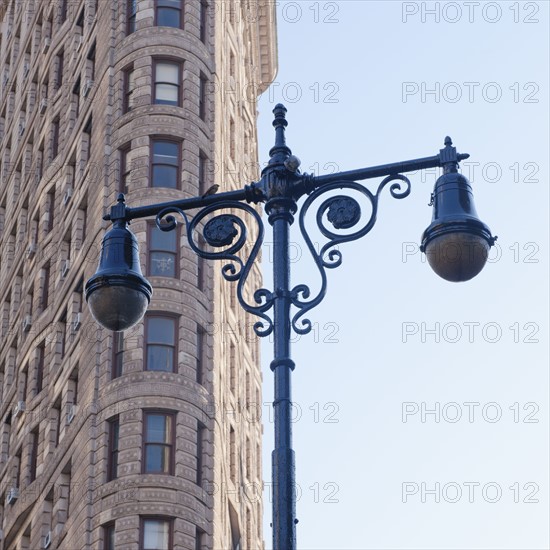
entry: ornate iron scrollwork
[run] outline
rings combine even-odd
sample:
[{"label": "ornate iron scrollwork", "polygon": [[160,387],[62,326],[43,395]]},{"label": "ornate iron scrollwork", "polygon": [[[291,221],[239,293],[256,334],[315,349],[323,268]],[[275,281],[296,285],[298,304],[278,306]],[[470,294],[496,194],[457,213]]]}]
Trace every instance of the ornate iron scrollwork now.
[{"label": "ornate iron scrollwork", "polygon": [[[381,181],[375,195],[364,186],[356,182],[340,181],[321,187],[308,196],[300,211],[299,222],[300,230],[321,276],[321,287],[318,293],[310,299],[311,291],[308,285],[302,284],[295,286],[291,292],[291,302],[298,310],[292,319],[292,327],[295,332],[302,335],[310,332],[312,327],[311,321],[303,316],[321,302],[325,295],[327,286],[326,269],[334,269],[342,264],[342,252],[336,247],[343,243],[356,240],[367,234],[373,227],[376,221],[378,208],[378,201],[381,193],[388,183],[395,181],[390,187],[390,194],[397,199],[402,199],[410,195],[411,183],[406,176],[399,174],[394,174],[388,176]],[[363,217],[359,202],[351,197],[343,195],[332,196],[323,201],[317,210],[316,219],[317,226],[322,234],[328,241],[317,251],[305,227],[306,216],[311,206],[323,195],[337,189],[347,189],[360,193],[370,202],[372,210],[368,219],[359,229],[350,233],[340,234],[333,231],[350,229],[358,225]],[[332,225],[334,230],[327,228],[324,216]]]},{"label": "ornate iron scrollwork", "polygon": [[[163,210],[156,216],[156,226],[163,231],[171,231],[177,227],[177,220],[172,214],[177,213],[183,218],[186,227],[187,239],[192,250],[199,256],[206,259],[228,261],[221,267],[222,276],[228,281],[237,283],[236,289],[238,301],[245,311],[260,318],[253,326],[255,333],[259,336],[268,336],[273,330],[273,320],[265,313],[273,307],[274,301],[273,293],[264,288],[257,289],[253,294],[254,304],[250,304],[244,297],[244,286],[254,262],[261,248],[264,236],[264,227],[260,216],[254,208],[247,204],[234,201],[223,201],[204,207],[191,217],[182,210],[175,207],[170,207]],[[238,254],[244,247],[248,239],[247,225],[243,219],[233,214],[222,213],[211,215],[224,209],[240,210],[250,215],[257,224],[258,233],[248,254],[244,261]],[[205,243],[214,248],[223,248],[223,250],[209,251],[203,248]],[[204,243],[195,240],[196,234],[202,232]],[[201,232],[199,225],[209,216],[213,216],[204,224]]]},{"label": "ornate iron scrollwork", "polygon": [[[326,269],[334,269],[342,264],[342,254],[337,245],[358,239],[370,232],[376,221],[379,196],[388,183],[395,181],[390,187],[390,193],[394,198],[401,199],[409,195],[411,187],[410,180],[405,176],[396,173],[382,180],[375,194],[357,182],[339,181],[319,188],[308,196],[300,212],[299,221],[300,230],[321,276],[321,289],[312,299],[309,285],[301,284],[291,289],[291,302],[298,310],[292,319],[291,326],[295,332],[302,335],[311,331],[312,322],[303,316],[321,302],[325,295],[327,286]],[[274,329],[272,319],[265,313],[273,307],[275,295],[266,288],[257,289],[253,294],[255,304],[248,303],[243,296],[244,285],[263,242],[264,228],[261,218],[257,211],[249,205],[235,201],[223,201],[204,207],[191,218],[180,208],[172,207],[164,209],[157,215],[156,224],[163,231],[170,231],[178,227],[174,213],[179,214],[185,222],[188,242],[194,252],[202,258],[228,261],[222,267],[222,275],[228,281],[237,283],[237,297],[244,310],[260,318],[253,327],[256,334],[261,337],[270,335]],[[306,215],[315,201],[325,194],[337,189],[345,189],[358,192],[370,202],[371,210],[369,218],[354,232],[342,234],[335,231],[352,229],[360,223],[363,214],[360,204],[355,198],[345,195],[332,196],[323,201],[317,209],[316,218],[317,227],[327,241],[317,253],[305,226]],[[238,254],[247,242],[248,231],[245,221],[234,214],[220,213],[209,218],[202,230],[204,241],[213,248],[223,248],[223,250],[209,251],[202,248],[202,243],[196,242],[195,237],[200,223],[213,214],[225,209],[241,210],[253,217],[257,225],[258,234],[248,255],[244,262]],[[333,227],[326,226],[326,221]]]}]

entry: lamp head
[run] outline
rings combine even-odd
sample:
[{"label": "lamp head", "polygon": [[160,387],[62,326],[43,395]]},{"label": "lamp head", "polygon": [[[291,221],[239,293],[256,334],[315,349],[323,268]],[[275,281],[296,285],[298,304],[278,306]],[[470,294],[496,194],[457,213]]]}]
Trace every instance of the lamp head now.
[{"label": "lamp head", "polygon": [[152,287],[142,274],[139,261],[139,251],[136,237],[127,227],[126,220],[116,220],[112,229],[106,233],[103,239],[98,270],[87,282],[85,288],[86,300],[93,316],[98,323],[105,328],[112,331],[122,331],[132,327],[140,321],[145,313],[152,295]]},{"label": "lamp head", "polygon": [[423,233],[420,250],[426,254],[429,264],[436,273],[447,281],[462,282],[472,279],[482,270],[487,260],[489,250],[496,240],[491,234],[490,229],[479,219],[475,208],[471,186],[467,178],[458,172],[455,164],[445,166],[445,173],[437,180],[432,197],[433,211],[432,222]]}]

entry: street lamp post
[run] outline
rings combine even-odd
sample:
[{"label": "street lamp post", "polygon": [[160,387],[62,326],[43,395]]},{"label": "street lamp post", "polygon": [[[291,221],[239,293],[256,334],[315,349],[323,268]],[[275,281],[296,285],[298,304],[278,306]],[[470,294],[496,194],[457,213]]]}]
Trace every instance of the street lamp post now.
[{"label": "street lamp post", "polygon": [[[294,550],[296,545],[295,457],[292,447],[291,398],[291,374],[295,366],[291,358],[290,341],[292,331],[303,336],[312,330],[311,321],[303,316],[322,301],[327,287],[326,270],[338,267],[343,259],[338,246],[366,235],[375,225],[380,194],[387,184],[392,198],[403,199],[410,193],[411,181],[402,173],[440,166],[444,173],[436,182],[430,205],[434,206],[432,222],[422,236],[421,248],[435,272],[449,281],[467,281],[480,272],[496,239],[476,215],[469,181],[458,172],[458,163],[470,155],[458,154],[449,137],[437,156],[319,176],[300,173],[298,157],[293,156],[285,141],[286,108],[279,104],[274,109],[275,145],[270,151],[270,160],[259,180],[239,190],[135,208],[126,207],[123,194],[103,219],[112,221],[113,227],[104,237],[98,270],[85,286],[86,298],[92,314],[99,324],[112,331],[126,330],[141,320],[150,301],[153,289],[141,273],[137,242],[127,225],[133,219],[155,216],[158,228],[167,232],[178,226],[174,214],[180,215],[186,225],[188,244],[201,258],[225,260],[221,275],[228,281],[235,282],[239,303],[249,313],[260,318],[253,327],[257,336],[264,337],[274,333],[274,354],[270,367],[274,374],[274,413],[275,447],[272,454],[273,510],[273,550]],[[299,211],[299,228],[321,276],[321,289],[313,296],[308,286],[302,283],[292,287],[290,280],[289,231],[298,210],[297,200],[307,196]],[[263,242],[264,229],[261,217],[250,204],[264,203],[269,223],[273,228],[273,291],[261,287],[253,293],[254,303],[250,303],[243,292],[244,285]],[[305,227],[305,218],[311,206],[325,195],[316,212],[316,226],[328,241],[317,251]],[[241,257],[248,236],[247,225],[234,211],[240,211],[255,222],[257,235],[246,259]],[[350,195],[349,191],[365,198],[371,205],[370,215],[365,222],[360,203]],[[383,177],[375,193],[356,181]],[[195,238],[199,227],[209,248],[199,246]],[[347,190],[347,194],[333,194],[338,189]]]}]

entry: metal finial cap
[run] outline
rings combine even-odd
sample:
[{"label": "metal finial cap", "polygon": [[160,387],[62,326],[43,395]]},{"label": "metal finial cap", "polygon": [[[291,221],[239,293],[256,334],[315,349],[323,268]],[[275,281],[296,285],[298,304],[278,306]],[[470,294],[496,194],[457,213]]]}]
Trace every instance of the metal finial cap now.
[{"label": "metal finial cap", "polygon": [[285,115],[287,111],[286,107],[282,104],[277,104],[273,110],[274,118],[272,125],[275,129],[275,142],[274,146],[270,151],[270,160],[268,164],[270,166],[275,164],[282,165],[287,158],[291,155],[291,150],[286,146],[285,133],[285,129],[288,125]]},{"label": "metal finial cap", "polygon": [[279,103],[274,107],[273,112],[275,114],[279,113],[277,112],[281,112],[284,114],[288,111],[284,105],[284,104]]},{"label": "metal finial cap", "polygon": [[285,127],[289,124],[288,123],[285,116],[287,112],[286,107],[282,104],[277,104],[273,110],[274,118],[273,123],[274,128]]}]

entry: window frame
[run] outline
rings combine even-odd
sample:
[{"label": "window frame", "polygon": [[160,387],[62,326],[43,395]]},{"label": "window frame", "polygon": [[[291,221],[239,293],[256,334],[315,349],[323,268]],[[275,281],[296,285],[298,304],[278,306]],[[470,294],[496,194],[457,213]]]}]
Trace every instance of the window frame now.
[{"label": "window frame", "polygon": [[51,160],[53,161],[59,154],[59,148],[60,126],[60,119],[58,115],[56,118],[52,120],[52,124],[51,149]]},{"label": "window frame", "polygon": [[115,415],[107,420],[108,426],[107,466],[106,471],[106,482],[112,481],[118,478],[119,454],[120,430],[120,419],[119,415]]},{"label": "window frame", "polygon": [[75,117],[77,120],[80,113],[80,106],[81,84],[81,76],[79,75],[76,80],[72,90],[72,98],[75,105]]},{"label": "window frame", "polygon": [[111,372],[111,380],[118,378],[123,375],[124,347],[124,335],[123,331],[113,331],[112,359]]},{"label": "window frame", "polygon": [[[183,61],[179,59],[167,57],[154,57],[152,69],[153,70],[152,81],[153,90],[152,91],[152,103],[156,105],[163,105],[177,107],[183,107]],[[178,71],[177,84],[174,84],[170,82],[161,81],[157,81],[156,73],[157,69],[157,65],[162,63],[167,64],[171,64],[177,66]],[[168,84],[177,88],[177,101],[175,105],[168,103],[161,103],[157,102],[157,84]]]},{"label": "window frame", "polygon": [[61,433],[61,398],[60,396],[53,402],[52,409],[56,411],[55,425],[55,449],[59,446],[61,439],[60,437]]},{"label": "window frame", "polygon": [[204,480],[204,468],[205,464],[204,457],[205,437],[207,433],[207,428],[205,424],[198,420],[197,422],[196,439],[196,484],[201,487]]},{"label": "window frame", "polygon": [[[127,0],[126,5],[126,34],[129,35],[134,33],[137,29],[136,24],[137,20],[138,4],[137,0]],[[135,4],[135,11],[132,11],[132,6],[133,8]]]},{"label": "window frame", "polygon": [[230,160],[234,163],[236,162],[237,151],[236,136],[236,128],[234,119],[231,115],[229,118],[229,156]]},{"label": "window frame", "polygon": [[204,546],[204,541],[206,537],[206,533],[202,528],[197,525],[195,527],[195,550],[203,550]]},{"label": "window frame", "polygon": [[[196,285],[198,290],[202,292],[206,291],[207,281],[207,270],[208,266],[206,260],[202,256],[196,255],[197,261],[196,268]],[[207,244],[203,236],[199,233],[197,240],[200,249],[205,251]]]},{"label": "window frame", "polygon": [[116,533],[116,525],[114,521],[107,523],[102,526],[103,536],[102,535],[103,541],[103,550],[115,550],[115,546],[110,545],[111,533],[114,540]]},{"label": "window frame", "polygon": [[[58,326],[56,329],[58,338],[61,336],[61,342],[60,359],[63,360],[66,354],[68,348],[67,335],[67,316],[68,312],[66,307],[57,322],[60,327],[60,331]],[[59,344],[59,340],[57,340],[56,345]]]},{"label": "window frame", "polygon": [[[164,312],[151,312],[146,314],[144,326],[144,356],[143,360],[144,364],[144,371],[155,372],[170,372],[177,373],[178,341],[178,326],[179,316]],[[149,342],[149,324],[150,320],[155,318],[168,319],[173,320],[174,324],[173,345],[171,346],[167,344],[151,342]],[[172,370],[170,371],[155,369],[148,369],[148,349],[149,345],[161,345],[167,347],[172,347]]]},{"label": "window frame", "polygon": [[77,17],[75,24],[75,26],[80,27],[81,31],[82,30],[84,26],[85,16],[85,6],[83,6],[78,16]]},{"label": "window frame", "polygon": [[[179,8],[175,8],[167,6],[159,6],[159,0],[154,0],[154,26],[161,26],[171,28],[184,29],[184,5],[183,0],[178,0],[180,6]],[[160,25],[158,21],[159,21],[159,9],[168,10],[178,12],[179,16],[179,25]]]},{"label": "window frame", "polygon": [[63,84],[64,69],[65,61],[65,55],[64,48],[61,48],[56,55],[57,63],[55,71],[55,82],[56,90],[60,89]]},{"label": "window frame", "polygon": [[208,102],[208,88],[209,80],[207,76],[201,71],[199,77],[199,117],[202,121],[207,122]]},{"label": "window frame", "polygon": [[67,4],[67,0],[62,0],[61,2],[59,14],[60,24],[62,25],[67,19],[67,11],[68,13]]},{"label": "window frame", "polygon": [[[44,272],[43,284],[42,291],[40,294],[39,308],[43,311],[48,307],[50,300],[50,289],[51,267],[51,263],[49,259],[41,268]],[[53,219],[53,212],[50,213],[50,218]]]},{"label": "window frame", "polygon": [[[149,146],[149,187],[153,188],[168,189],[175,189],[180,190],[181,186],[182,158],[182,141],[176,139],[159,136],[150,137]],[[176,177],[176,187],[170,187],[154,185],[154,180],[153,176],[154,172],[154,166],[161,165],[173,166],[172,164],[158,163],[154,163],[154,148],[155,144],[160,142],[176,144],[177,148]]]},{"label": "window frame", "polygon": [[90,115],[85,124],[82,131],[89,136],[89,139],[88,156],[87,161],[91,156],[91,141],[93,129],[93,117],[94,116]]},{"label": "window frame", "polygon": [[200,0],[200,13],[199,18],[200,16],[199,31],[199,38],[205,45],[208,37],[208,31],[207,33],[209,22],[209,4],[207,0]]},{"label": "window frame", "polygon": [[[144,409],[142,419],[143,424],[142,433],[142,459],[141,474],[166,475],[175,476],[175,461],[176,439],[176,430],[177,412],[160,409]],[[169,434],[170,443],[147,442],[147,420],[149,415],[161,415],[170,419],[171,424]],[[148,471],[147,466],[147,451],[149,446],[160,446],[169,448],[169,456],[168,471]]]},{"label": "window frame", "polygon": [[86,67],[88,71],[88,75],[89,79],[93,82],[95,81],[95,68],[96,52],[97,44],[95,38],[88,51],[86,59],[87,58]]},{"label": "window frame", "polygon": [[123,98],[122,113],[125,114],[132,111],[135,107],[135,105],[130,105],[130,97],[135,91],[135,76],[134,79],[134,85],[132,89],[130,89],[130,78],[135,72],[134,64],[133,63],[123,68]]},{"label": "window frame", "polygon": [[201,196],[205,193],[208,188],[208,182],[207,171],[208,173],[207,165],[209,161],[208,157],[204,151],[200,148],[198,159],[198,191]]},{"label": "window frame", "polygon": [[37,478],[38,452],[39,454],[39,430],[37,426],[36,428],[29,433],[31,441],[30,442],[29,465],[29,479],[30,483],[34,482]]},{"label": "window frame", "polygon": [[147,515],[141,516],[140,514],[139,539],[139,549],[144,550],[145,536],[145,521],[153,521],[164,522],[168,523],[168,549],[170,550],[173,548],[174,532],[174,519],[173,517],[157,515]]},{"label": "window frame", "polygon": [[131,164],[128,160],[128,156],[131,151],[131,143],[129,143],[119,148],[119,160],[120,164],[119,185],[119,193],[127,194],[128,190],[128,183],[130,178],[131,170]]},{"label": "window frame", "polygon": [[[181,245],[180,238],[180,232],[177,227],[169,233],[175,232],[175,250],[173,251],[154,248],[152,242],[153,238],[152,237],[153,231],[160,231],[154,222],[147,222],[147,276],[154,277],[163,277],[173,279],[178,279],[180,276],[180,249]],[[175,267],[174,270],[174,276],[170,275],[154,274],[152,271],[152,253],[156,252],[161,252],[169,254],[173,254]]]},{"label": "window frame", "polygon": [[203,385],[205,378],[205,372],[204,372],[206,365],[205,357],[206,345],[206,332],[201,324],[197,323],[196,326],[196,378],[195,380],[198,384]]},{"label": "window frame", "polygon": [[35,386],[35,395],[40,394],[44,388],[43,382],[44,382],[45,353],[45,341],[43,341],[36,347],[35,364],[35,377],[36,381]]}]

